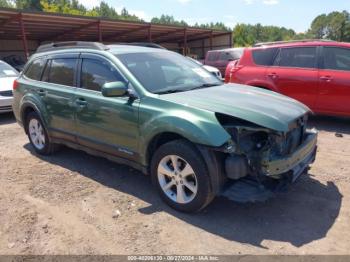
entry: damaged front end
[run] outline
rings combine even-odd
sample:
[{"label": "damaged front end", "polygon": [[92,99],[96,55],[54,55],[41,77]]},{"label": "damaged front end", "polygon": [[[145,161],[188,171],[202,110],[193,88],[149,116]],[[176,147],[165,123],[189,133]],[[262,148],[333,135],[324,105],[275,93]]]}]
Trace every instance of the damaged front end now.
[{"label": "damaged front end", "polygon": [[302,174],[308,170],[310,164],[314,162],[316,153],[317,143],[317,132],[314,130],[307,130],[306,125],[308,116],[305,114],[290,124],[287,132],[276,131],[271,129],[259,126],[249,122],[224,115],[218,113],[217,118],[222,125],[231,136],[231,140],[220,150],[225,153],[224,163],[226,176],[230,179],[230,182],[223,192],[223,195],[235,201],[244,202],[264,201],[270,197],[276,192],[284,190]]}]

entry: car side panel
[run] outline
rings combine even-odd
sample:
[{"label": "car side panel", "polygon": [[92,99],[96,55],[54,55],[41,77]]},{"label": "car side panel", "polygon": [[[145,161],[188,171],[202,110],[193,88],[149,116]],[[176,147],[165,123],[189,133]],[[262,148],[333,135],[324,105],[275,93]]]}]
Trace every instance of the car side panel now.
[{"label": "car side panel", "polygon": [[324,69],[319,71],[319,92],[315,106],[315,111],[318,112],[328,114],[337,114],[346,116],[350,116],[350,72],[344,71],[328,70]]},{"label": "car side panel", "polygon": [[[319,74],[319,91],[315,107],[315,111],[319,113],[328,114],[341,115],[346,116],[350,116],[350,71],[343,68],[337,68],[337,59],[336,55],[327,58],[325,53],[327,46],[321,48],[321,60]],[[335,51],[343,50],[349,56],[339,56],[346,61],[349,61],[350,48],[345,46],[334,46],[330,44],[329,47]],[[324,69],[326,62],[331,65],[336,68],[330,69]],[[340,61],[340,63],[344,63],[344,61]],[[328,58],[328,61],[324,60]],[[347,64],[348,68],[350,65]]]},{"label": "car side panel", "polygon": [[[168,132],[177,134],[194,143],[212,147],[217,147],[221,146],[231,138],[231,137],[220,124],[216,118],[214,113],[207,111],[201,110],[151,97],[148,97],[141,100],[139,114],[140,141],[139,146],[140,157],[143,165],[147,165],[147,150],[148,146],[154,137],[160,134]],[[163,109],[167,107],[167,111]]]},{"label": "car side panel", "polygon": [[289,68],[277,67],[270,67],[267,71],[267,77],[269,80],[270,85],[275,87],[274,90],[280,93],[293,98],[303,103],[312,109],[314,109],[315,104],[318,91],[318,69]]},{"label": "car side panel", "polygon": [[254,67],[250,66],[246,66],[239,70],[231,76],[231,82],[242,84],[259,87],[267,88],[271,90],[276,91],[276,87],[272,84],[266,76],[267,68],[263,66],[256,66]]},{"label": "car side panel", "polygon": [[138,154],[137,150],[139,137],[138,122],[138,116],[139,100],[134,100],[127,97],[105,97],[99,92],[87,90],[79,88],[76,94],[76,99],[84,99],[86,106],[82,107],[76,105],[76,116],[77,138],[78,142],[83,145],[94,148],[101,151],[131,159],[138,160]]}]

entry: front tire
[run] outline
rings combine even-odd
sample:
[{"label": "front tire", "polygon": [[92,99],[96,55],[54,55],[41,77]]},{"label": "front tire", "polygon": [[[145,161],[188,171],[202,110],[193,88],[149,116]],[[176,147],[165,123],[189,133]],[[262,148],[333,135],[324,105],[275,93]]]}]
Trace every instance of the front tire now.
[{"label": "front tire", "polygon": [[47,132],[39,116],[36,112],[33,112],[29,113],[26,119],[26,126],[27,134],[31,144],[34,148],[35,152],[41,155],[47,155],[51,154],[57,150],[57,145],[50,142],[50,140]]},{"label": "front tire", "polygon": [[157,188],[159,193],[164,201],[170,206],[175,209],[184,212],[195,212],[199,211],[209,204],[214,197],[211,187],[209,175],[207,170],[207,166],[200,153],[193,145],[185,140],[177,140],[165,144],[158,148],[152,159],[151,166],[151,171],[152,179]]}]

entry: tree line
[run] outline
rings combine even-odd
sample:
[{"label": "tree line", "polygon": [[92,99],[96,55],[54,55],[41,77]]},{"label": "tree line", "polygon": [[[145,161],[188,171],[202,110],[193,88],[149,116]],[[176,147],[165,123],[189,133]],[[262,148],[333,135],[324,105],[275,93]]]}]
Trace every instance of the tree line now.
[{"label": "tree line", "polygon": [[238,24],[233,28],[234,42],[236,46],[250,46],[258,42],[282,41],[308,39],[326,39],[345,42],[350,42],[350,16],[349,12],[345,10],[341,12],[336,11],[328,14],[323,14],[316,17],[312,22],[310,27],[306,32],[300,33],[296,33],[294,30],[283,27],[271,26],[263,26],[260,24],[253,25],[247,24]]},{"label": "tree line", "polygon": [[[258,42],[283,41],[290,40],[313,39],[328,39],[332,40],[350,42],[350,13],[344,10],[340,12],[338,11],[320,15],[315,18],[306,32],[298,33],[291,29],[275,26],[264,26],[259,23],[254,25],[241,23],[237,24],[234,28],[229,28],[222,22],[198,24],[194,24],[195,27],[220,30],[233,30],[234,46],[250,46]],[[100,2],[99,6],[88,9],[77,0],[0,0],[0,7],[9,7],[35,11],[39,11],[61,13],[67,14],[91,16],[132,21],[138,21],[143,22],[143,20],[135,15],[130,13],[125,7],[119,12],[114,8],[104,1]],[[176,20],[173,16],[167,15],[162,15],[158,17],[151,18],[151,23],[167,24],[172,25],[189,26],[184,20]]]}]

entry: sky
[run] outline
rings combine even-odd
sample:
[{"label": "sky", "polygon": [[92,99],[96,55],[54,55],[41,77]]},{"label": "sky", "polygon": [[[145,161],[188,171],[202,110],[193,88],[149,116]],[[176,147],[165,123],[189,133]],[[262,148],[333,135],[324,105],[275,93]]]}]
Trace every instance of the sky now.
[{"label": "sky", "polygon": [[[282,26],[293,29],[298,33],[307,31],[313,19],[320,14],[335,11],[350,10],[350,0],[273,0],[104,0],[118,11],[124,7],[130,12],[140,17],[146,21],[150,21],[151,17],[158,17],[162,14],[166,14],[174,16],[178,20],[183,20],[192,25],[196,23],[222,22],[232,28],[238,23],[245,23]],[[90,8],[99,4],[100,0],[80,0],[81,3]]]}]

